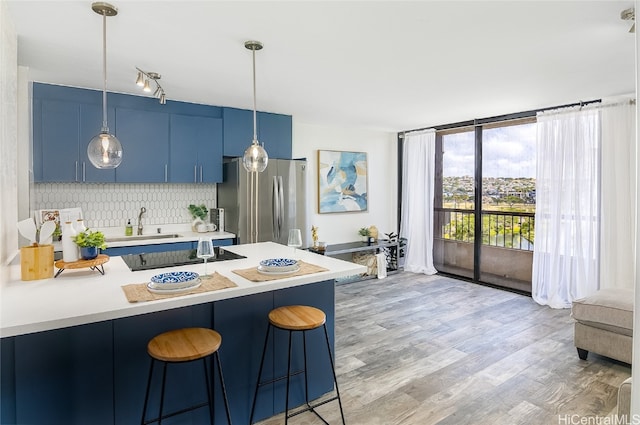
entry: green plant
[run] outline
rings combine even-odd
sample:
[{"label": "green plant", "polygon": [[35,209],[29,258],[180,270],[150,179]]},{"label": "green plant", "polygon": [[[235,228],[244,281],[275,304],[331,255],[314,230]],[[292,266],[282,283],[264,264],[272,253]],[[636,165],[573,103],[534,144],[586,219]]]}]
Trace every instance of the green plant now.
[{"label": "green plant", "polygon": [[107,246],[105,242],[105,237],[103,233],[99,231],[92,231],[88,229],[79,233],[74,237],[74,241],[78,246],[83,247],[96,247],[104,250]]},{"label": "green plant", "polygon": [[369,228],[365,227],[358,229],[358,234],[361,236],[365,237],[366,236],[370,236],[370,233]]},{"label": "green plant", "polygon": [[203,220],[205,219],[208,213],[208,210],[204,204],[198,205],[190,204],[188,208],[193,218],[199,218]]}]

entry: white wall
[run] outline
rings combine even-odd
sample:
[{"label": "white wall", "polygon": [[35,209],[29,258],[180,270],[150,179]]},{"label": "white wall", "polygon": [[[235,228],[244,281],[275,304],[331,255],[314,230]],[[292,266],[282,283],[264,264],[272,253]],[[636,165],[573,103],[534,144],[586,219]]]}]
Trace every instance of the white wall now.
[{"label": "white wall", "polygon": [[[16,255],[18,242],[16,223],[18,219],[17,194],[18,133],[17,129],[18,115],[17,87],[18,83],[17,48],[17,36],[4,2],[0,1],[0,158],[2,158],[2,167],[0,167],[0,197],[2,204],[0,211],[0,267],[4,265]],[[0,279],[5,279],[3,266],[0,274]]]},{"label": "white wall", "polygon": [[[381,233],[397,232],[397,142],[395,133],[347,128],[329,127],[297,123],[294,116],[293,131],[293,158],[306,157],[308,161],[307,200],[308,227],[306,240],[310,240],[310,229],[313,224],[318,227],[319,241],[324,241],[330,244],[360,240],[357,232],[359,228],[375,225]],[[344,213],[318,214],[318,199],[317,150],[357,151],[367,153],[368,171],[368,211]]]}]

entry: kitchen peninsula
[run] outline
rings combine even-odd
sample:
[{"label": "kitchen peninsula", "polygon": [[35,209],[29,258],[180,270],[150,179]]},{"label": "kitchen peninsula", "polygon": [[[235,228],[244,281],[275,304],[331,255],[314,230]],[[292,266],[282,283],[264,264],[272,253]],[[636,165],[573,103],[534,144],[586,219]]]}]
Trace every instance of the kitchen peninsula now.
[{"label": "kitchen peninsula", "polygon": [[[113,257],[105,265],[105,276],[86,270],[71,270],[54,279],[21,282],[19,265],[11,266],[12,279],[0,287],[0,312],[2,407],[2,423],[75,423],[114,424],[139,422],[149,364],[145,344],[156,334],[176,328],[192,326],[212,327],[222,335],[221,356],[234,423],[247,423],[249,411],[267,325],[267,314],[274,307],[291,304],[308,304],[325,311],[333,345],[334,316],[334,279],[364,272],[363,266],[299,250],[294,254],[301,260],[328,269],[323,272],[262,282],[250,282],[232,271],[257,266],[262,259],[294,255],[291,248],[270,242],[224,248],[247,258],[210,263],[208,273],[215,271],[231,280],[237,287],[140,303],[128,303],[121,286],[126,284],[148,282],[153,275],[170,270],[189,270],[203,273],[203,265],[182,266],[169,269],[130,271],[120,257]],[[204,389],[199,387],[201,368],[186,369],[167,377],[178,396],[166,401],[169,405],[201,400]],[[258,418],[268,417],[284,409],[283,386],[283,382],[274,384],[271,397],[263,396],[257,410]],[[286,342],[277,335],[273,342],[269,373],[279,376],[286,368]],[[310,372],[315,385],[309,390],[315,398],[332,389],[330,373],[318,365]],[[311,336],[308,349],[310,355],[323,359],[322,340]],[[208,415],[205,408],[178,419],[200,424]],[[216,408],[216,416],[223,420],[224,409]],[[293,405],[301,402],[292,398]]]}]

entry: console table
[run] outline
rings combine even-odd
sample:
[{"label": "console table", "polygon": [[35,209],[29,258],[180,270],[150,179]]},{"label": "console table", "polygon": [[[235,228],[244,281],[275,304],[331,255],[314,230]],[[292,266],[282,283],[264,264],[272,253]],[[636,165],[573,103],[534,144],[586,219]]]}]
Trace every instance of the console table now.
[{"label": "console table", "polygon": [[[377,240],[373,242],[352,242],[328,245],[323,252],[313,247],[308,248],[309,251],[320,254],[333,257],[345,254],[360,252],[373,251],[376,253],[384,252],[387,260],[387,273],[393,273],[398,271],[398,263],[399,243],[397,240],[393,241],[385,240]],[[363,276],[363,279],[375,277],[372,275]]]}]

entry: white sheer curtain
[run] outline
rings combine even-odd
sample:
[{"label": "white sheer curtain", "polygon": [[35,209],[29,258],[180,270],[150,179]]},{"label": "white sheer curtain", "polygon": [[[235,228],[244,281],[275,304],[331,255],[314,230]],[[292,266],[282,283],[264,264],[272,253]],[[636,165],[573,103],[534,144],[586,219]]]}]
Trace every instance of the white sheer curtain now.
[{"label": "white sheer curtain", "polygon": [[407,239],[407,244],[405,250],[404,270],[416,273],[431,274],[438,273],[433,264],[433,214],[435,163],[435,130],[428,130],[423,132],[407,134],[404,139],[403,150],[402,202],[400,236]]},{"label": "white sheer curtain", "polygon": [[591,294],[598,289],[599,265],[600,177],[600,111],[593,109],[587,109],[537,114],[537,155],[535,237],[532,280],[532,296],[537,303],[556,308],[570,308],[572,300]]},{"label": "white sheer curtain", "polygon": [[634,273],[635,201],[636,193],[635,174],[636,170],[635,161],[636,154],[635,149],[636,107],[627,100],[613,105],[604,105],[601,110],[602,126],[601,221],[600,238],[601,242],[600,265],[600,288],[611,288],[615,287],[632,289],[634,285]]}]

